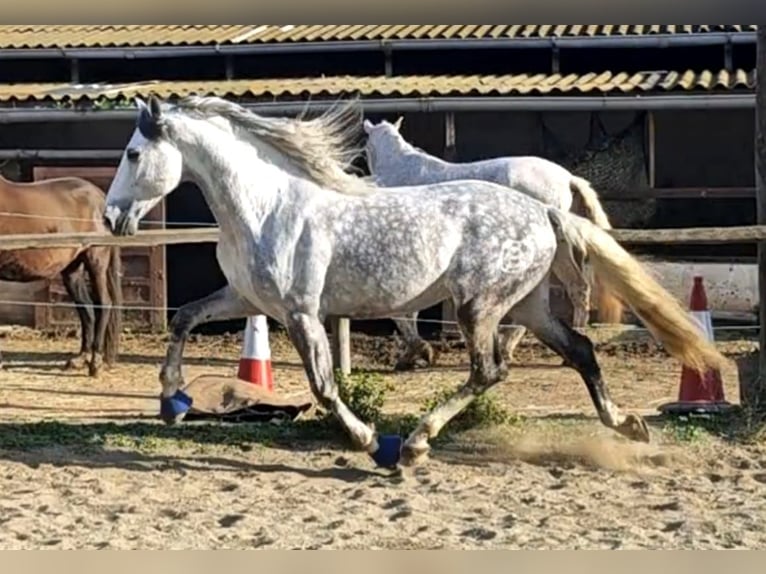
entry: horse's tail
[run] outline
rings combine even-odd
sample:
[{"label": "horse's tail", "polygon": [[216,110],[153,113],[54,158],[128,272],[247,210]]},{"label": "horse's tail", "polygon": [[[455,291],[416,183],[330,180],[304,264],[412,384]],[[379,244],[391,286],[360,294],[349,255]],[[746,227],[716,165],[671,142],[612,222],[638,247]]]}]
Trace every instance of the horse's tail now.
[{"label": "horse's tail", "polygon": [[573,195],[579,196],[585,209],[587,218],[600,228],[605,229],[611,229],[611,225],[596,192],[593,188],[588,180],[573,175],[570,181],[570,189]]},{"label": "horse's tail", "polygon": [[121,255],[119,247],[113,246],[110,250],[110,260],[107,271],[107,288],[113,306],[110,310],[108,323],[105,331],[104,342],[104,360],[106,364],[111,365],[115,363],[117,359],[119,351],[120,339],[122,331],[122,314],[123,298],[121,278]]},{"label": "horse's tail", "polygon": [[708,340],[682,305],[653,278],[638,261],[620,246],[608,233],[584,218],[550,207],[548,213],[558,236],[588,255],[595,275],[630,307],[671,355],[693,369],[703,371],[707,368],[721,368],[727,361],[716,348],[714,343]]},{"label": "horse's tail", "polygon": [[[580,199],[585,211],[585,216],[596,225],[603,229],[612,229],[607,215],[602,206],[597,194],[588,180],[574,175],[570,181],[570,189],[573,195]],[[624,311],[624,306],[621,301],[610,292],[598,278],[594,277],[593,283],[594,287],[594,296],[596,300],[598,320],[602,323],[621,323]]]}]

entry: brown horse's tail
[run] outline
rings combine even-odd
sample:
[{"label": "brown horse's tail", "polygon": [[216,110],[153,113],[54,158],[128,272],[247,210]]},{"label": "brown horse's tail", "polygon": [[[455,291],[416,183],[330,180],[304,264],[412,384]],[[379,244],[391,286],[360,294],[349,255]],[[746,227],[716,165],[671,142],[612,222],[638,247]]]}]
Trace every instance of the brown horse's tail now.
[{"label": "brown horse's tail", "polygon": [[[579,198],[587,218],[602,229],[611,229],[611,225],[595,191],[586,179],[574,176],[570,181],[570,189],[573,195]],[[594,297],[596,299],[598,320],[602,323],[621,323],[623,318],[624,305],[611,291],[607,289],[601,280],[597,277],[593,277]]]},{"label": "brown horse's tail", "polygon": [[549,216],[558,235],[587,255],[597,277],[624,300],[663,346],[668,353],[692,369],[703,371],[707,368],[721,368],[728,362],[717,349],[714,343],[708,340],[700,328],[678,301],[659,284],[643,267],[639,262],[619,245],[609,234],[586,219],[554,208],[548,208]]},{"label": "brown horse's tail", "polygon": [[111,365],[115,363],[117,359],[119,351],[120,339],[122,331],[122,314],[123,298],[121,276],[121,255],[119,247],[114,246],[110,250],[110,260],[107,272],[107,287],[113,307],[110,312],[104,339],[104,360],[106,364]]}]

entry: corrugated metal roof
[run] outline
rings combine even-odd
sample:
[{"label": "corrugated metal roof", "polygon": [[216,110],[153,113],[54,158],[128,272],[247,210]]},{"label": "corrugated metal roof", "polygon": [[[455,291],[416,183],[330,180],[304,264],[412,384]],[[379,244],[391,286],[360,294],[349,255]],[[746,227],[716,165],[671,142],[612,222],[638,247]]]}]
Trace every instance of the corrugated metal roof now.
[{"label": "corrugated metal roof", "polygon": [[148,95],[152,93],[164,98],[181,97],[192,94],[254,99],[317,96],[337,96],[358,93],[364,96],[389,97],[485,95],[597,94],[642,92],[753,90],[755,86],[755,72],[740,70],[733,72],[722,70],[697,72],[658,71],[635,73],[617,73],[607,72],[578,75],[542,74],[494,75],[361,77],[353,76],[215,81],[144,82],[131,84],[30,84],[0,85],[0,101],[8,102],[63,101],[85,102],[101,99],[131,98],[137,95]]},{"label": "corrugated metal roof", "polygon": [[658,34],[676,34],[756,31],[756,25],[282,25],[15,25],[0,25],[0,48],[38,48],[119,47],[231,44],[325,41],[403,39],[496,38],[524,38],[636,36]]}]

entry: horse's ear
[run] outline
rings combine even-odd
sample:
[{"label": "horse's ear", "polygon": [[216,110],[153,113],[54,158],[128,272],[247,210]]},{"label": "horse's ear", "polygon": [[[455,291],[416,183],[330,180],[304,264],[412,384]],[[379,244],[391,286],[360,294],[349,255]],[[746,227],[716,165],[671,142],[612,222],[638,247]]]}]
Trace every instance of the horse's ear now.
[{"label": "horse's ear", "polygon": [[404,116],[399,116],[395,122],[394,121],[393,125],[396,130],[396,131],[400,131],[401,126],[404,118],[402,117]]},{"label": "horse's ear", "polygon": [[364,131],[368,134],[370,134],[374,126],[373,125],[367,118],[363,122],[363,127]]},{"label": "horse's ear", "polygon": [[152,116],[157,120],[161,117],[162,113],[159,99],[152,95],[149,99],[149,108]]},{"label": "horse's ear", "polygon": [[159,138],[162,134],[161,111],[159,100],[153,96],[150,96],[148,105],[137,98],[136,100],[139,111],[137,123],[138,130],[146,139],[151,140]]},{"label": "horse's ear", "polygon": [[141,97],[137,96],[134,99],[134,100],[136,107],[140,114],[144,109],[147,109],[147,106],[145,102]]}]

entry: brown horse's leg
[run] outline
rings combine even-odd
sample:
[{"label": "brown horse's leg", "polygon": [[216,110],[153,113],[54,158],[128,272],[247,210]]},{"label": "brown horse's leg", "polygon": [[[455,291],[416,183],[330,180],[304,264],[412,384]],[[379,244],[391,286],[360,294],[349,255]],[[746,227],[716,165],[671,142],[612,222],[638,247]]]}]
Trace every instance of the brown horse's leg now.
[{"label": "brown horse's leg", "polygon": [[84,272],[82,259],[78,259],[62,272],[63,284],[68,295],[74,303],[80,322],[81,345],[79,354],[69,359],[66,364],[65,369],[81,369],[87,364],[87,354],[92,351],[94,342],[95,318],[91,298],[88,292],[86,278]]},{"label": "brown horse's leg", "polygon": [[91,282],[95,314],[95,335],[94,342],[91,352],[91,359],[89,365],[89,375],[93,377],[97,376],[103,362],[104,345],[106,330],[112,310],[112,301],[108,285],[108,272],[111,253],[110,248],[100,247],[95,247],[86,251],[84,258],[85,266]]}]

